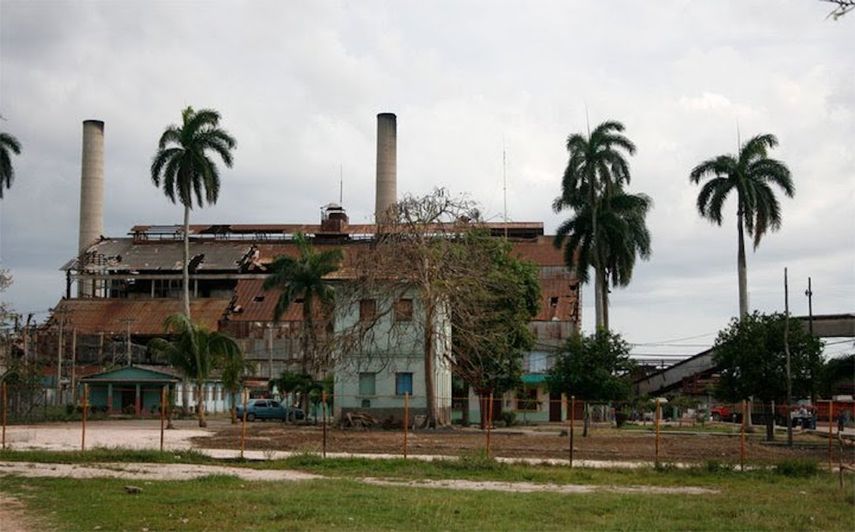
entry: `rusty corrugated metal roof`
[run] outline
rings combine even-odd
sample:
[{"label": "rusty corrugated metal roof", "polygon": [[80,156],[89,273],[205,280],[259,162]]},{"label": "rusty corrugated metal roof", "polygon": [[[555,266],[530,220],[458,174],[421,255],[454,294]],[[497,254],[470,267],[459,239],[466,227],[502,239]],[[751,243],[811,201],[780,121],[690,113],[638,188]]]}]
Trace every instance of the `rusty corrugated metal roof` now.
[{"label": "rusty corrugated metal roof", "polygon": [[[129,319],[131,335],[159,335],[164,333],[163,321],[170,315],[182,312],[183,302],[178,299],[124,299],[88,298],[86,299],[64,299],[60,301],[53,313],[51,326],[56,326],[61,315],[65,318],[64,329],[68,331],[76,328],[79,334],[117,333],[124,334],[127,330]],[[191,300],[191,314],[193,321],[212,330],[217,330],[219,321],[224,315],[230,303],[230,299],[214,298]]]},{"label": "rusty corrugated metal roof", "polygon": [[[85,254],[86,271],[90,273],[165,271],[180,272],[183,264],[183,240],[137,241],[130,238],[104,239],[91,246]],[[195,272],[225,271],[237,271],[247,260],[253,246],[249,242],[202,240],[190,242],[190,258]],[[68,269],[77,267],[77,258],[64,265],[62,269]]]}]

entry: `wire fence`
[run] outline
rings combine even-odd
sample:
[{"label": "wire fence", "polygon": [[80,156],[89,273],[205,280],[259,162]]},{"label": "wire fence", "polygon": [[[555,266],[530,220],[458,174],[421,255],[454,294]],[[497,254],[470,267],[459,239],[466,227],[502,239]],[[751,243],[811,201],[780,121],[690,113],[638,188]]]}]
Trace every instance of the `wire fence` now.
[{"label": "wire fence", "polygon": [[[695,406],[658,401],[632,402],[587,401],[564,394],[557,398],[509,395],[498,397],[435,397],[438,427],[429,427],[427,397],[418,395],[339,395],[322,392],[318,396],[249,397],[248,390],[208,411],[209,427],[192,441],[184,437],[196,425],[195,412],[179,412],[165,387],[148,389],[146,408],[138,416],[104,409],[104,399],[96,389],[84,384],[76,405],[59,406],[49,405],[43,388],[2,385],[3,448],[65,447],[84,449],[105,446],[127,446],[165,450],[193,447],[230,451],[237,457],[271,457],[293,453],[316,453],[323,456],[386,455],[400,458],[479,455],[535,462],[547,461],[566,465],[665,465],[716,464],[731,468],[746,468],[803,458],[825,464],[831,469],[850,469],[855,461],[854,402],[817,401],[814,405],[787,406],[759,402],[707,405],[700,399]],[[182,430],[172,433],[170,424]]]}]

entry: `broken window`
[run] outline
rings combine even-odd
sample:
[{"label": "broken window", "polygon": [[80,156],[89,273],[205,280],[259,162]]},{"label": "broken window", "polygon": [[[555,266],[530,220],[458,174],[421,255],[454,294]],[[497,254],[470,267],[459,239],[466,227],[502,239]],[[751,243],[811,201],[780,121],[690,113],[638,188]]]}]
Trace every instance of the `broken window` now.
[{"label": "broken window", "polygon": [[373,299],[361,299],[359,306],[359,322],[366,322],[373,321],[376,315],[376,301]]},{"label": "broken window", "polygon": [[530,411],[536,411],[538,408],[538,397],[536,388],[525,388],[517,391],[517,410]]},{"label": "broken window", "polygon": [[395,303],[394,314],[396,323],[397,321],[405,322],[412,321],[413,315],[413,299],[400,299]]}]

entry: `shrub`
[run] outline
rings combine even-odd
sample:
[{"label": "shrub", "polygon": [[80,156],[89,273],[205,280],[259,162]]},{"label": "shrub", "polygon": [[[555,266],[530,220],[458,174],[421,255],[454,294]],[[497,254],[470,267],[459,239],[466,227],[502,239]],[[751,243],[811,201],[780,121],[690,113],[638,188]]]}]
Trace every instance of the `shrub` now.
[{"label": "shrub", "polygon": [[511,411],[505,411],[501,413],[501,417],[506,427],[509,427],[515,424],[516,420],[516,414]]},{"label": "shrub", "polygon": [[774,471],[778,474],[790,477],[808,477],[815,476],[819,470],[818,463],[816,460],[806,459],[788,459],[778,462],[776,465]]},{"label": "shrub", "polygon": [[729,464],[723,463],[717,460],[707,460],[704,465],[704,469],[707,473],[711,473],[715,474],[733,471],[733,466]]}]

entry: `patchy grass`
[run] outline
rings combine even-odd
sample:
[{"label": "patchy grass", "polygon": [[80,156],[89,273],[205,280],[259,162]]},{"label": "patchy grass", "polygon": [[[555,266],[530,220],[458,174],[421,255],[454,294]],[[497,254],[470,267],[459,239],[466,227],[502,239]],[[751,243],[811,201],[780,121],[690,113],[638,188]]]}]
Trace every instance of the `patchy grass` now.
[{"label": "patchy grass", "polygon": [[[137,481],[143,492],[131,496],[123,490],[128,481],[103,479],[88,480],[3,478],[2,490],[20,499],[35,513],[60,530],[185,530],[355,529],[496,530],[616,529],[621,530],[741,530],[851,530],[853,505],[851,490],[839,490],[830,475],[820,475],[798,480],[783,476],[756,478],[728,474],[717,475],[720,494],[692,496],[598,493],[577,494],[476,492],[439,489],[369,486],[342,479],[279,483],[247,482],[230,477],[216,476],[181,482]],[[652,476],[673,474],[647,471],[636,474]],[[698,474],[695,480],[711,476]]]},{"label": "patchy grass", "polygon": [[84,451],[15,450],[0,450],[0,461],[32,462],[43,463],[82,463],[115,462],[166,463],[217,463],[216,461],[195,450],[168,451],[162,453],[156,450],[120,448],[95,448]]}]

